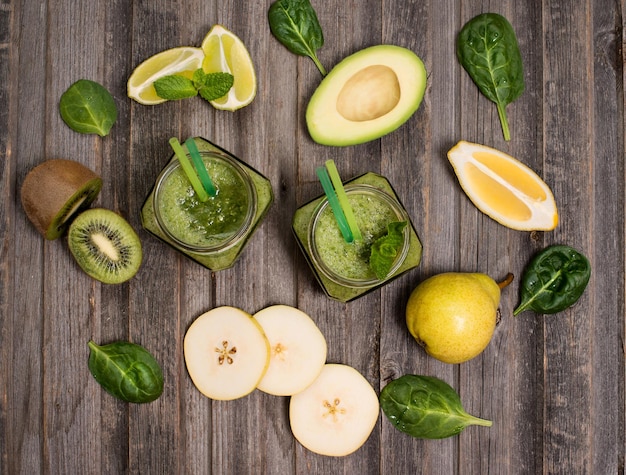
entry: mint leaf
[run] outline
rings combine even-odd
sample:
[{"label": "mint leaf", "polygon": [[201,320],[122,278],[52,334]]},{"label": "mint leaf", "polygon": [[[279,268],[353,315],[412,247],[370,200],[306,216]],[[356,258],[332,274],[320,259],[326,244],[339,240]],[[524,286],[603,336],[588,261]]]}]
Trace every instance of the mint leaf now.
[{"label": "mint leaf", "polygon": [[177,75],[169,75],[158,79],[153,84],[157,94],[157,95],[163,99],[170,100],[177,100],[196,96],[198,92],[193,82],[189,79],[183,76]]},{"label": "mint leaf", "polygon": [[220,98],[227,94],[234,83],[234,78],[231,74],[222,72],[209,73],[205,73],[201,67],[193,73],[192,79],[178,75],[173,75],[165,76],[153,82],[157,95],[163,99],[170,100],[177,100],[195,96],[199,94],[207,101],[212,101]]},{"label": "mint leaf", "polygon": [[212,101],[220,98],[227,94],[233,85],[234,83],[234,78],[230,73],[218,72],[210,73],[206,74],[202,69],[199,69],[194,72],[193,78],[193,82],[197,89],[201,97],[208,101]]},{"label": "mint leaf", "polygon": [[370,263],[370,267],[374,272],[380,281],[386,278],[404,241],[403,230],[407,226],[407,221],[390,222],[387,227],[387,234],[382,236],[373,243],[371,247]]}]

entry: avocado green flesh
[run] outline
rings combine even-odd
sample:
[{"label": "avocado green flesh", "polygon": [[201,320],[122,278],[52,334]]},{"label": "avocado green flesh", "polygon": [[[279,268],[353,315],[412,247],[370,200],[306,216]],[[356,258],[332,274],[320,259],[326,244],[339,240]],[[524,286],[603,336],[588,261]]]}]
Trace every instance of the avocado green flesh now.
[{"label": "avocado green flesh", "polygon": [[419,107],[423,98],[426,86],[426,70],[420,58],[408,49],[391,45],[379,45],[364,49],[345,58],[323,79],[311,98],[306,111],[306,122],[311,137],[317,142],[325,145],[344,146],[358,144],[377,139],[395,130],[407,121]]}]

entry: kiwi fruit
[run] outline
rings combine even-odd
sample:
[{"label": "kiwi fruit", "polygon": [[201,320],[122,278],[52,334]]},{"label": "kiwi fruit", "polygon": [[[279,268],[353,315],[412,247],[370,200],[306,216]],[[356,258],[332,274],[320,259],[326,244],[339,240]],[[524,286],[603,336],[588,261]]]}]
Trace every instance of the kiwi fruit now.
[{"label": "kiwi fruit", "polygon": [[99,208],[93,208],[82,212],[70,224],[68,232],[68,244],[72,254],[81,268],[90,276],[106,284],[117,284],[127,281],[137,273],[142,261],[142,249],[140,240],[134,229],[123,217],[111,210]]},{"label": "kiwi fruit", "polygon": [[51,159],[43,162],[28,172],[22,184],[21,191],[21,202],[28,218],[45,238],[51,240],[56,239],[63,235],[72,219],[80,212],[88,207],[97,197],[102,187],[102,180],[96,173],[76,161],[64,159]]}]

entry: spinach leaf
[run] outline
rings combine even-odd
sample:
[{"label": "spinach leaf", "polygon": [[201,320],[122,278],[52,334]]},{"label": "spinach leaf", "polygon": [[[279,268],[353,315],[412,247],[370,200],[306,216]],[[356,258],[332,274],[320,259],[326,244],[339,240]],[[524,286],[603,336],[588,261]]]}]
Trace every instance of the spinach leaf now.
[{"label": "spinach leaf", "polygon": [[370,258],[370,266],[380,281],[386,278],[404,241],[403,229],[407,226],[407,221],[390,222],[387,227],[387,234],[379,238],[372,244]]},{"label": "spinach leaf", "polygon": [[521,281],[521,303],[512,314],[517,315],[523,311],[529,309],[542,314],[551,314],[559,312],[571,306],[580,298],[588,283],[591,273],[591,267],[586,257],[573,248],[563,245],[554,245],[548,247],[537,254],[530,262],[524,271]]},{"label": "spinach leaf", "polygon": [[140,403],[146,403],[156,400],[163,392],[163,376],[161,368],[156,360],[146,349],[139,345],[123,341],[119,341],[100,347],[91,340],[88,344],[90,351],[88,365],[90,371],[98,383],[108,392],[114,396],[127,402]]},{"label": "spinach leaf", "polygon": [[433,377],[407,374],[387,384],[382,390],[380,396],[381,408],[390,422],[399,430],[416,438],[439,439],[457,435],[466,427],[470,425],[478,425],[490,427],[493,422],[472,416],[463,409],[460,398],[453,388],[440,379]]},{"label": "spinach leaf", "polygon": [[81,78],[73,84],[61,95],[59,106],[60,115],[65,123],[74,131],[86,134],[97,134],[101,136],[106,136],[117,119],[117,110],[115,102],[110,93],[99,83]]},{"label": "spinach leaf", "polygon": [[480,90],[485,96],[496,104],[505,140],[510,140],[510,134],[506,112],[506,106],[518,98],[523,92],[525,88],[522,60],[514,30],[511,25],[503,16],[493,13],[484,13],[473,18],[464,25],[457,38],[456,50],[458,59]]},{"label": "spinach leaf", "polygon": [[323,77],[327,72],[316,55],[316,51],[322,47],[324,43],[323,33],[315,11],[309,0],[277,0],[269,7],[268,18],[272,34],[291,52],[298,55],[311,57]]}]

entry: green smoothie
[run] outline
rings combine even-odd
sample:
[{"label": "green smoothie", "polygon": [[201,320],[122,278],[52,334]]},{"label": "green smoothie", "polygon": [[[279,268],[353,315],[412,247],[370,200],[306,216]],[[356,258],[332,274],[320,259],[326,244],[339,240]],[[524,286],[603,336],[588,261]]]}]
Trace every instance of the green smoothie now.
[{"label": "green smoothie", "polygon": [[176,165],[168,171],[160,182],[155,195],[156,209],[163,227],[167,234],[182,244],[196,250],[213,249],[222,246],[234,237],[250,220],[254,213],[254,188],[246,181],[242,170],[225,161],[218,156],[205,154],[202,159],[218,192],[204,203],[199,200],[182,168]]},{"label": "green smoothie", "polygon": [[218,192],[206,202],[200,202],[188,180],[179,166],[177,158],[173,156],[161,173],[153,189],[145,201],[141,211],[142,225],[148,231],[181,252],[209,269],[216,271],[231,267],[239,257],[247,242],[263,219],[273,202],[273,192],[269,180],[253,168],[205,139],[195,136],[194,140]]},{"label": "green smoothie", "polygon": [[358,281],[367,281],[377,278],[369,264],[372,243],[387,233],[387,226],[390,222],[403,220],[387,201],[364,189],[365,190],[347,190],[347,196],[363,239],[349,243],[345,241],[338,227],[330,206],[325,206],[318,216],[315,224],[313,238],[315,248],[322,262],[330,272],[346,279]]},{"label": "green smoothie", "polygon": [[[382,176],[372,173],[368,173],[345,183],[346,192],[364,240],[347,243],[342,236],[328,202],[323,195],[299,208],[294,215],[292,227],[298,243],[318,281],[328,296],[339,301],[347,302],[384,285],[405,272],[419,265],[422,252],[422,246],[409,218],[388,181]],[[407,221],[409,225],[404,228],[404,244],[399,252],[388,276],[383,280],[378,279],[369,264],[372,243],[387,233],[387,227],[390,222]]]}]

